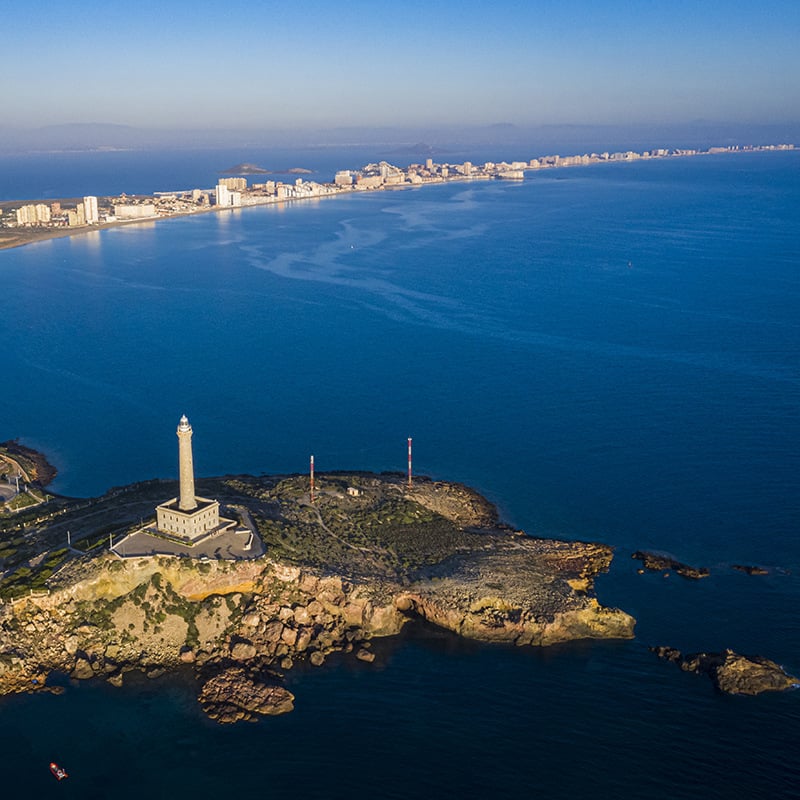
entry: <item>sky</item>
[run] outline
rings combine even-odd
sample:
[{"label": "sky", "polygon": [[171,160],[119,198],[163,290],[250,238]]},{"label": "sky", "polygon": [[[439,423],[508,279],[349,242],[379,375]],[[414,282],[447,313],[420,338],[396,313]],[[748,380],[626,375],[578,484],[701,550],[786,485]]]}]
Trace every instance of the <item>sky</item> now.
[{"label": "sky", "polygon": [[43,0],[5,4],[0,21],[0,129],[94,122],[157,128],[275,128],[426,125],[679,123],[697,119],[776,123],[800,120],[800,3],[795,0],[729,1],[705,0],[585,0],[403,1],[233,0],[138,0],[131,2]]}]

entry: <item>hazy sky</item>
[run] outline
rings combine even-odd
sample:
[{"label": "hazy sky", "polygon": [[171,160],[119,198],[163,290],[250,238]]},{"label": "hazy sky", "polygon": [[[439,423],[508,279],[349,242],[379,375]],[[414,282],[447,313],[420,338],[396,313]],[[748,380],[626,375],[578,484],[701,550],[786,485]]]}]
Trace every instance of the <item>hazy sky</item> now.
[{"label": "hazy sky", "polygon": [[800,1],[672,0],[544,0],[477,2],[473,0],[381,1],[253,0],[133,0],[129,2],[42,0],[6,3],[0,19],[0,126],[24,127],[77,122],[102,122],[160,127],[269,127],[394,125],[682,122],[695,119],[778,122],[800,119]]}]

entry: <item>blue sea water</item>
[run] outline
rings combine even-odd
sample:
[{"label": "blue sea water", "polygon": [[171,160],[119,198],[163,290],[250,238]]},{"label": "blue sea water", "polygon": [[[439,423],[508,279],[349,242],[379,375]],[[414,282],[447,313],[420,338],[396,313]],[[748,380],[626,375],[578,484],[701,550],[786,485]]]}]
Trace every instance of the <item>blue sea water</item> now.
[{"label": "blue sea water", "polygon": [[[16,437],[49,453],[59,469],[55,491],[89,496],[117,484],[175,473],[174,424],[186,412],[195,429],[195,463],[199,474],[302,471],[314,452],[318,469],[404,469],[406,436],[414,436],[416,471],[471,484],[496,502],[507,520],[533,534],[606,541],[619,551],[611,573],[598,581],[600,601],[624,607],[638,618],[636,641],[577,643],[539,651],[475,645],[420,628],[378,645],[375,665],[334,658],[326,667],[289,673],[298,708],[289,716],[228,730],[203,721],[188,682],[179,679],[124,688],[71,686],[63,697],[19,697],[0,700],[0,759],[13,788],[97,797],[258,791],[335,798],[363,791],[386,797],[514,797],[543,792],[555,798],[590,792],[597,797],[800,797],[795,741],[800,724],[800,692],[749,699],[719,696],[706,680],[655,660],[647,645],[763,654],[800,675],[800,457],[800,154],[766,152],[547,171],[519,183],[460,183],[234,211],[132,226],[0,252],[0,325],[3,397],[0,439]],[[712,569],[712,577],[699,583],[636,574],[630,551],[657,549]],[[199,186],[208,168],[195,155],[175,168]],[[45,769],[51,757],[64,762],[74,775],[58,787]],[[734,562],[773,567],[769,577],[750,577],[730,570]],[[81,194],[65,184],[53,185],[51,197]]]}]

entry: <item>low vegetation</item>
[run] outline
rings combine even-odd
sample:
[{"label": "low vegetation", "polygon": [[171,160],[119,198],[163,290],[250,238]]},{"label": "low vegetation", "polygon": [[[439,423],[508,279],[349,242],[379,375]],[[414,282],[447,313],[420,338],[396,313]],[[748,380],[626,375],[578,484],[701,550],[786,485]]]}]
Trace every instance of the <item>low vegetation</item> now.
[{"label": "low vegetation", "polygon": [[[426,488],[435,486],[424,481],[416,484],[413,496],[407,493],[401,476],[379,476],[363,473],[319,474],[313,503],[307,476],[256,477],[239,475],[197,481],[198,494],[217,498],[230,516],[237,516],[240,509],[247,509],[272,559],[350,575],[381,575],[394,579],[412,577],[417,571],[440,562],[463,549],[474,549],[474,537],[446,516],[424,505]],[[111,490],[101,497],[89,500],[56,498],[43,507],[23,511],[11,518],[0,518],[0,599],[12,599],[30,591],[45,591],[51,578],[68,560],[104,550],[111,536],[117,539],[152,516],[155,505],[176,493],[176,483],[153,480]],[[212,566],[200,563],[197,567],[208,574]]]}]

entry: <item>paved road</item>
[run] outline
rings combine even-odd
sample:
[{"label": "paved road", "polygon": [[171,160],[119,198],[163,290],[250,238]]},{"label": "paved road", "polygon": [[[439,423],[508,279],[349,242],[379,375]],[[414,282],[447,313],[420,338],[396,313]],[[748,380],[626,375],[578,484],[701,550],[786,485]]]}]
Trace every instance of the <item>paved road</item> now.
[{"label": "paved road", "polygon": [[4,453],[0,458],[0,462],[4,461],[8,462],[9,466],[13,467],[25,482],[30,483],[30,478],[26,471],[21,466],[18,461],[9,455]]},{"label": "paved road", "polygon": [[[232,560],[251,559],[261,556],[264,552],[263,544],[258,536],[251,536],[251,531],[240,529],[225,531],[212,535],[200,543],[193,546],[185,545],[150,535],[144,531],[138,531],[114,543],[114,551],[124,557],[133,557],[159,554],[214,559]],[[245,549],[247,544],[252,541],[250,550]]]}]

